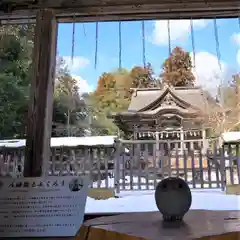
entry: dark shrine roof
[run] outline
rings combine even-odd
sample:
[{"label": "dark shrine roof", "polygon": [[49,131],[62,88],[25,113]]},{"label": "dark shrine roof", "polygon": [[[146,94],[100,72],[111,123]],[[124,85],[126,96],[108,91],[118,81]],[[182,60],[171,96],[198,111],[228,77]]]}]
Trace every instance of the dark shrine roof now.
[{"label": "dark shrine roof", "polygon": [[[220,109],[221,107],[211,95],[206,91],[199,87],[181,87],[177,88],[169,87],[163,87],[165,88],[139,89],[134,89],[129,107],[127,112],[125,112],[114,114],[114,116],[129,116],[140,115],[144,116],[154,115],[162,111],[166,111],[174,113],[191,114],[191,113],[206,112],[215,108]],[[173,102],[172,103],[168,102],[167,104],[163,104],[165,100]]]},{"label": "dark shrine roof", "polygon": [[[175,96],[189,104],[201,110],[205,109],[206,105],[206,103],[211,103],[209,102],[216,104],[215,100],[211,96],[208,92],[203,90],[200,88],[174,88],[170,89],[169,87],[170,92]],[[128,110],[131,111],[139,111],[154,102],[158,100],[164,93],[167,89],[136,89],[132,96],[130,105],[129,106]]]}]

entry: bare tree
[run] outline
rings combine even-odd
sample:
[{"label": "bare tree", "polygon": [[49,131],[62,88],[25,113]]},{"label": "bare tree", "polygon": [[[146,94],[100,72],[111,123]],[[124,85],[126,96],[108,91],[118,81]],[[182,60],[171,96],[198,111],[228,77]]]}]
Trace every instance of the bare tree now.
[{"label": "bare tree", "polygon": [[221,94],[223,94],[221,103],[215,106],[217,107],[208,106],[205,117],[207,122],[212,130],[214,136],[219,136],[221,133],[226,132],[240,130],[240,79],[239,74],[235,74],[237,75],[234,75],[232,81],[228,84],[230,85],[223,87],[222,85],[220,90]]}]

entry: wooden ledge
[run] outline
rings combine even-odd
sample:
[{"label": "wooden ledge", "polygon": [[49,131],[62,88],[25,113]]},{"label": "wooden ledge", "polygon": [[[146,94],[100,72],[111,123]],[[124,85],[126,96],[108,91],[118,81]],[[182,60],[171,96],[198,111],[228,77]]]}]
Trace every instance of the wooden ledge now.
[{"label": "wooden ledge", "polygon": [[236,240],[240,240],[240,211],[216,211],[192,210],[187,213],[184,219],[184,223],[166,223],[162,222],[162,218],[160,212],[133,213],[121,214],[116,216],[104,217],[87,221],[82,226],[76,239],[80,240],[170,240]]},{"label": "wooden ledge", "polygon": [[229,195],[240,195],[240,184],[234,184],[232,185],[227,185],[226,188],[226,194]]},{"label": "wooden ledge", "polygon": [[89,188],[88,192],[88,196],[96,200],[105,200],[110,198],[114,198],[115,196],[115,190],[112,188]]}]

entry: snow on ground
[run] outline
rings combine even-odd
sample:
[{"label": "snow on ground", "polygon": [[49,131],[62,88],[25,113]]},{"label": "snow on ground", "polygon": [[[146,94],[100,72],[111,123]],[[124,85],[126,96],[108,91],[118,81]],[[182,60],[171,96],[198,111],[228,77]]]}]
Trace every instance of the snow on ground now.
[{"label": "snow on ground", "polygon": [[[141,212],[158,211],[155,202],[154,195],[154,191],[149,191],[124,191],[120,193],[119,198],[111,198],[107,200],[96,200],[88,197],[86,206],[85,211],[87,213],[110,213],[133,212]],[[240,210],[240,196],[232,195],[227,195],[220,190],[200,189],[198,190],[192,190],[192,204],[191,209],[219,210]]]},{"label": "snow on ground", "polygon": [[[117,137],[118,136],[89,136],[87,137],[55,137],[51,138],[51,147],[57,147],[66,146],[70,147],[83,146],[99,146],[97,145],[114,146],[114,142]],[[8,148],[12,147],[16,148],[19,147],[23,147],[27,144],[25,139],[10,139],[8,140],[0,140],[0,147],[4,147]]]},{"label": "snow on ground", "polygon": [[[155,203],[154,194],[154,190],[137,190],[138,186],[136,184],[138,181],[138,177],[133,177],[134,187],[135,190],[128,190],[130,186],[126,186],[127,191],[121,190],[118,198],[113,198],[106,200],[96,200],[88,197],[86,207],[86,213],[107,213],[130,212],[141,212],[158,211]],[[240,196],[232,195],[227,195],[219,189],[192,189],[192,204],[191,209],[219,210],[240,210]],[[144,178],[140,178],[141,184],[145,184],[141,186],[141,189],[146,189],[146,179]],[[114,187],[114,179],[109,177],[108,182],[108,187]],[[126,185],[130,183],[130,177],[126,176],[125,181]],[[102,180],[100,186],[105,187],[106,185],[106,180]],[[97,187],[96,181],[92,186]],[[203,187],[208,187],[208,183],[206,186]],[[121,180],[121,185],[123,180]]]},{"label": "snow on ground", "polygon": [[[133,176],[132,178],[132,182],[133,188],[131,189],[130,186],[131,179],[130,176],[126,176],[124,179],[120,179],[120,188],[121,190],[154,190],[154,181],[150,178],[148,182],[149,187],[147,189],[147,182],[146,178]],[[97,182],[93,182],[93,187],[99,187],[103,188],[106,187],[113,188],[115,184],[114,183],[114,178],[109,178],[106,180],[101,180],[99,185]],[[208,182],[208,174],[204,172],[203,177],[205,183],[203,184],[204,188],[210,188],[210,186]],[[188,173],[187,179],[190,188],[193,188],[193,185],[191,184],[192,180],[192,174]],[[216,174],[217,173],[212,173],[211,176],[211,181],[217,181]],[[197,188],[201,188],[201,185],[199,181],[195,181],[195,187]],[[238,176],[234,174],[234,183],[238,185]],[[217,184],[212,182],[211,187],[212,188],[216,188]],[[157,179],[157,182],[161,181],[161,179]],[[139,189],[139,185],[140,185],[140,189]]]}]

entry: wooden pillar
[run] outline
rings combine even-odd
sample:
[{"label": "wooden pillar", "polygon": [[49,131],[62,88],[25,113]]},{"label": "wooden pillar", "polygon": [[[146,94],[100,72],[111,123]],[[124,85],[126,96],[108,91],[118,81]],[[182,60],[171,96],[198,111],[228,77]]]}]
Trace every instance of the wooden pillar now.
[{"label": "wooden pillar", "polygon": [[184,132],[182,128],[181,127],[180,134],[180,154],[182,155],[185,148],[184,136]]},{"label": "wooden pillar", "polygon": [[155,136],[156,144],[156,149],[155,147],[156,153],[152,153],[155,154],[156,159],[156,163],[158,165],[154,167],[158,167],[162,168],[161,154],[160,149],[159,136],[160,132],[159,134],[159,129],[156,129],[156,133],[155,131],[156,137]]},{"label": "wooden pillar", "polygon": [[52,10],[42,10],[37,13],[36,20],[35,33],[33,55],[31,92],[29,110],[28,116],[27,133],[26,148],[24,170],[24,176],[31,176],[35,177],[40,176],[46,172],[46,167],[50,158],[50,145],[52,126],[53,95],[54,88],[56,57],[57,35],[57,23],[55,15]]},{"label": "wooden pillar", "polygon": [[202,135],[201,133],[202,137],[202,139],[203,145],[202,143],[203,148],[202,149],[204,154],[205,154],[207,149],[206,134],[206,130],[204,129],[202,129]]},{"label": "wooden pillar", "polygon": [[158,147],[160,146],[159,141],[159,133],[157,130],[155,133],[156,138],[155,136],[156,144],[156,151],[159,151],[160,148]]},{"label": "wooden pillar", "polygon": [[135,124],[134,126],[134,130],[133,139],[135,140],[139,139],[139,135],[138,128]]}]

